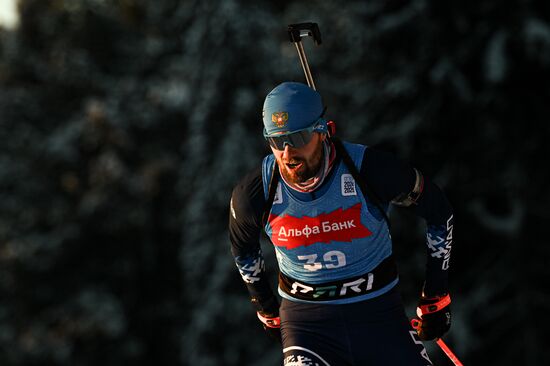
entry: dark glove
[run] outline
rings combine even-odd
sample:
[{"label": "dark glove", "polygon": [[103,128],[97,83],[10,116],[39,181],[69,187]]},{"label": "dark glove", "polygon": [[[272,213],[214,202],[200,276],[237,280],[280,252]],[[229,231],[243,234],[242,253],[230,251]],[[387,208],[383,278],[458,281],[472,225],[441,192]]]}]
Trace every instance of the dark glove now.
[{"label": "dark glove", "polygon": [[280,318],[278,315],[268,314],[263,313],[258,310],[257,315],[262,323],[264,329],[269,336],[273,339],[280,343],[282,343],[280,328]]},{"label": "dark glove", "polygon": [[451,321],[451,313],[450,304],[451,300],[449,295],[445,293],[445,295],[433,297],[421,297],[417,309],[417,314],[420,319],[420,324],[417,330],[420,339],[424,341],[428,341],[440,338],[450,329]]}]

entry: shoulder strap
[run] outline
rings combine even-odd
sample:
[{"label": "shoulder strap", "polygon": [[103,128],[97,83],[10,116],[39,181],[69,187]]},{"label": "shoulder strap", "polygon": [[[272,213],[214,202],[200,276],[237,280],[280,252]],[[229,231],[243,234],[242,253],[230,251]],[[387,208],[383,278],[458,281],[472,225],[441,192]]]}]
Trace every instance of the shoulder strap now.
[{"label": "shoulder strap", "polygon": [[[365,198],[369,198],[380,211],[390,230],[391,226],[389,218],[381,204],[381,200],[377,194],[369,188],[365,181],[362,178],[354,163],[340,140],[334,136],[330,138],[336,149],[337,154],[341,156],[348,169],[359,186]],[[277,184],[279,180],[279,171],[276,159],[273,165],[273,169],[268,189],[268,197],[265,203],[262,219],[262,228],[266,225],[269,213],[275,197]]]},{"label": "shoulder strap", "polygon": [[359,186],[365,198],[369,198],[379,210],[382,214],[387,224],[389,230],[391,227],[390,221],[386,211],[382,207],[380,197],[372,190],[369,187],[361,176],[356,166],[343,145],[343,144],[339,139],[335,137],[331,137],[331,141],[332,141],[336,149],[337,154],[341,156],[348,169]]},{"label": "shoulder strap", "polygon": [[273,163],[273,168],[270,180],[268,187],[268,194],[267,199],[265,203],[262,218],[262,229],[266,224],[268,219],[268,215],[270,211],[275,197],[277,185],[279,180],[279,171],[276,159]]}]

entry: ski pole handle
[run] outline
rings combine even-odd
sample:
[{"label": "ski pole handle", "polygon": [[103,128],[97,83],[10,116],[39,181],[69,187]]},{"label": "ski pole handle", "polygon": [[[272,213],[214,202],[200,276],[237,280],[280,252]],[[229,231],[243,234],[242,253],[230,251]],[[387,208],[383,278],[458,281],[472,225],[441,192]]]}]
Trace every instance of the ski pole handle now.
[{"label": "ski pole handle", "polygon": [[[436,339],[436,343],[453,363],[454,363],[455,366],[463,366],[462,362],[457,358],[457,357],[450,349],[441,338],[437,338],[439,339]],[[418,332],[419,329],[421,325],[421,320],[419,319],[415,318],[411,319],[411,326]]]}]

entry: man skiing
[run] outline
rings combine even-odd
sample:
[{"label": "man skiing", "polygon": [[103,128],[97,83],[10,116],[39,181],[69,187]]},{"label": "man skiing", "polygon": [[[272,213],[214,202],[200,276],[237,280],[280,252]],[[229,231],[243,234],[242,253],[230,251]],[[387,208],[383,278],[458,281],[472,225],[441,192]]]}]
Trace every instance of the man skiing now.
[{"label": "man skiing", "polygon": [[[229,226],[232,254],[250,295],[259,319],[268,333],[282,343],[284,365],[432,365],[421,341],[439,338],[449,330],[451,319],[448,274],[452,240],[453,220],[452,209],[442,191],[414,168],[385,153],[360,145],[340,141],[332,135],[332,125],[323,118],[325,108],[319,93],[304,84],[286,81],[273,89],[266,97],[263,108],[264,135],[273,153],[264,158],[262,165],[242,179],[232,191]],[[397,289],[398,275],[392,252],[392,246],[387,215],[389,204],[408,207],[427,222],[427,253],[426,276],[417,311],[421,321],[418,333],[410,327]],[[280,304],[268,282],[259,241],[263,229],[275,248],[279,269],[278,292],[282,299]]]}]

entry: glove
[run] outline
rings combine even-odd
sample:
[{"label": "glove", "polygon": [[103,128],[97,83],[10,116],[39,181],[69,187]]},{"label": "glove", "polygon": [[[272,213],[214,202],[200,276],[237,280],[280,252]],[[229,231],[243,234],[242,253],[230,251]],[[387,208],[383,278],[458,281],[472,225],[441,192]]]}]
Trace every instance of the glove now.
[{"label": "glove", "polygon": [[440,338],[450,329],[451,321],[451,313],[450,304],[451,300],[449,294],[445,294],[441,296],[429,297],[422,296],[418,304],[417,310],[417,314],[421,321],[417,331],[420,339],[424,341],[428,341]]},{"label": "glove", "polygon": [[266,314],[259,311],[258,310],[257,315],[259,319],[262,323],[264,329],[269,337],[277,341],[278,343],[282,343],[280,328],[280,319],[279,315],[275,316],[271,314]]}]

